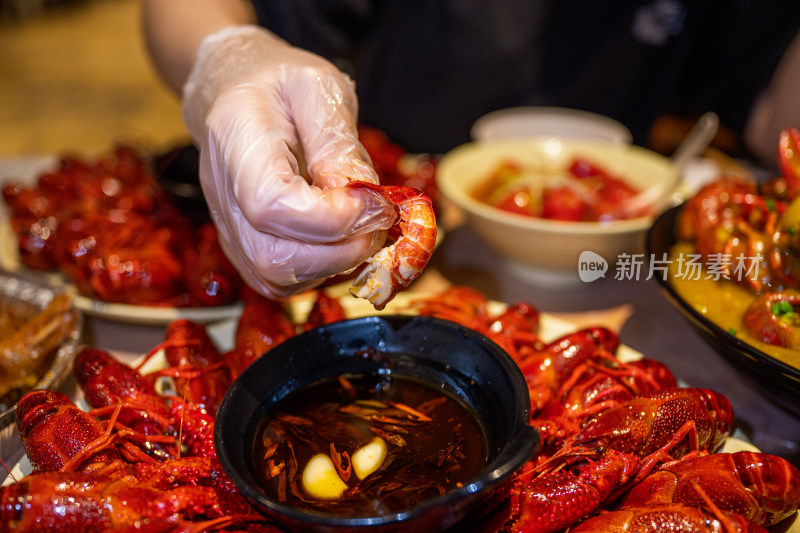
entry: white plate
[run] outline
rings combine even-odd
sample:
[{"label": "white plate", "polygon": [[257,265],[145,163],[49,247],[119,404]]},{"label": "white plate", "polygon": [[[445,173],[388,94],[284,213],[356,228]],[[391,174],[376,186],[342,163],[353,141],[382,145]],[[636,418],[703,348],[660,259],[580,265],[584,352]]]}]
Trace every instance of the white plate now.
[{"label": "white plate", "polygon": [[[165,325],[174,320],[181,319],[186,319],[201,323],[210,323],[239,316],[242,308],[242,303],[233,304],[228,306],[208,307],[179,307],[134,305],[96,300],[80,294],[75,286],[57,274],[36,272],[19,265],[9,268],[7,263],[1,259],[8,259],[0,254],[0,268],[12,273],[20,273],[33,274],[47,284],[57,288],[62,288],[73,296],[73,305],[87,315],[125,323],[145,325]],[[7,225],[7,220],[0,220],[0,234]]]},{"label": "white plate", "polygon": [[[99,301],[80,294],[75,286],[64,278],[56,274],[35,272],[51,285],[64,288],[73,295],[74,306],[86,314],[120,322],[147,325],[164,325],[174,320],[182,318],[202,323],[207,323],[237,316],[241,313],[241,304],[215,307],[179,307],[134,305]],[[32,185],[42,173],[56,168],[58,161],[56,157],[31,157],[27,158],[0,159],[0,186],[9,181],[15,181],[25,185]],[[0,268],[12,273],[17,272],[33,272],[21,264],[17,247],[17,240],[11,229],[9,215],[5,202],[0,199]]]},{"label": "white plate", "polygon": [[76,307],[82,310],[85,314],[126,323],[146,325],[164,325],[176,319],[186,319],[200,323],[209,323],[237,316],[241,313],[242,305],[238,304],[228,306],[189,308],[142,306],[104,302],[77,295],[74,299]]}]

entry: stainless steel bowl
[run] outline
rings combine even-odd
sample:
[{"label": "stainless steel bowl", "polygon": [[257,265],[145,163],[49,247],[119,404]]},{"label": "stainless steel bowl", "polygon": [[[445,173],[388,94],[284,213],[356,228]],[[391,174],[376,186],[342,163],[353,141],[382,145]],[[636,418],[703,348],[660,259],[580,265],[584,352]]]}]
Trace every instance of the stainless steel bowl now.
[{"label": "stainless steel bowl", "polygon": [[[48,285],[35,276],[27,276],[0,272],[0,298],[6,303],[16,308],[22,313],[29,313],[33,315],[45,309],[61,290]],[[64,335],[46,370],[32,389],[58,389],[69,375],[73,360],[79,348],[83,323],[82,314],[72,305],[69,311],[72,315],[71,325]],[[16,426],[16,405],[3,405],[0,414],[0,453],[4,461],[18,459],[20,446]]]}]

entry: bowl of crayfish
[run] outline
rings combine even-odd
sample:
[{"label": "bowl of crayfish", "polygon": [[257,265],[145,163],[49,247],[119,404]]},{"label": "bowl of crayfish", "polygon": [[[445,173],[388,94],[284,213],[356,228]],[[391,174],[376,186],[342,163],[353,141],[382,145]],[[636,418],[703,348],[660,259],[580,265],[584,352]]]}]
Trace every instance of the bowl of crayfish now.
[{"label": "bowl of crayfish", "polygon": [[662,261],[662,275],[654,276],[670,300],[691,322],[716,349],[755,378],[765,391],[787,409],[796,413],[800,412],[796,397],[800,392],[800,205],[800,132],[790,128],[781,132],[778,152],[779,174],[764,180],[756,180],[753,176],[725,173],[702,187],[682,204],[666,211],[655,222],[648,235],[648,255]]},{"label": "bowl of crayfish", "polygon": [[579,282],[578,267],[582,252],[591,251],[612,263],[620,253],[643,252],[646,232],[658,214],[669,205],[670,197],[678,183],[678,172],[667,158],[638,146],[607,141],[542,136],[530,138],[501,139],[469,143],[456,148],[443,157],[438,167],[437,182],[441,195],[465,213],[466,221],[482,239],[505,259],[510,270],[522,278],[534,283],[571,285]]},{"label": "bowl of crayfish", "polygon": [[508,354],[483,335],[453,322],[422,316],[382,315],[345,320],[313,329],[282,343],[247,368],[232,385],[218,410],[214,442],[223,468],[241,492],[253,505],[293,531],[398,530],[443,531],[465,516],[482,499],[509,480],[539,447],[538,435],[528,423],[530,400],[523,376]]}]

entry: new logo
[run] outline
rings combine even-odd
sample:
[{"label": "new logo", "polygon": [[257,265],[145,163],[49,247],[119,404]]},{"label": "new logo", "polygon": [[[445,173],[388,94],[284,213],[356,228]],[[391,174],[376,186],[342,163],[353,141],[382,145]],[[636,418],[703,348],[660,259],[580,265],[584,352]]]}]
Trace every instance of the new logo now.
[{"label": "new logo", "polygon": [[578,266],[578,274],[581,281],[586,282],[592,282],[600,278],[604,278],[608,268],[608,263],[602,256],[592,251],[584,251],[579,255]]}]

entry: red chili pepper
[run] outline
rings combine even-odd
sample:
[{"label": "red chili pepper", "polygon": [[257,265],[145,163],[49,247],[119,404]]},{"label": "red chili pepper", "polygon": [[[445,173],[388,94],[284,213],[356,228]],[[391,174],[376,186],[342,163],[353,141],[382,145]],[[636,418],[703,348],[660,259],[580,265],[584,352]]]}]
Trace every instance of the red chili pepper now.
[{"label": "red chili pepper", "polygon": [[572,221],[581,221],[588,220],[590,206],[575,190],[568,186],[563,186],[545,190],[542,200],[542,217],[555,220]]},{"label": "red chili pepper", "polygon": [[609,176],[598,177],[594,190],[595,200],[593,203],[593,215],[594,219],[604,221],[615,220],[629,216],[641,216],[649,212],[650,206],[644,206],[633,211],[629,211],[625,209],[630,207],[629,203],[637,197],[639,192],[623,180]]},{"label": "red chili pepper", "polygon": [[607,172],[594,164],[588,160],[578,157],[573,160],[568,170],[571,174],[577,178],[586,178],[592,176],[607,176]]},{"label": "red chili pepper", "polygon": [[526,190],[513,191],[497,203],[496,207],[502,210],[518,214],[529,216],[539,216],[537,203]]}]

